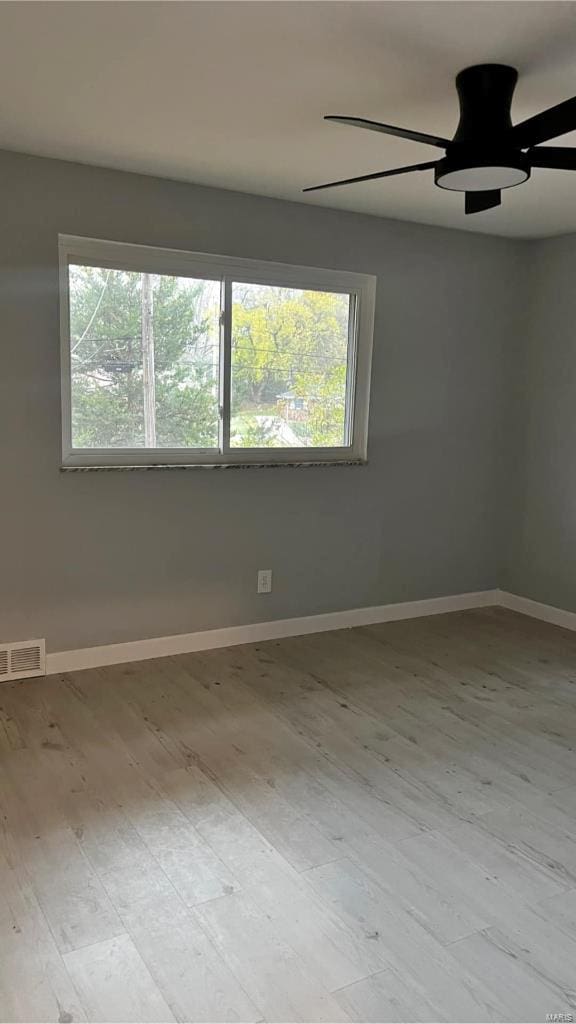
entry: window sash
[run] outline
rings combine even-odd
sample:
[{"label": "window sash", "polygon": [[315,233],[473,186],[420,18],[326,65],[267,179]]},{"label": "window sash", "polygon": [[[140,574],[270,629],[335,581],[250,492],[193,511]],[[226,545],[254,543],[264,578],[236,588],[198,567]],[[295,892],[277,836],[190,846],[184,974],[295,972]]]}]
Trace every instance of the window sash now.
[{"label": "window sash", "polygon": [[[62,235],[59,240],[62,397],[62,439],[64,468],[148,466],[219,466],[245,464],[268,465],[362,461],[366,459],[369,384],[375,296],[375,278],[367,275],[173,250]],[[71,372],[69,265],[95,266],[127,271],[220,281],[221,295],[219,379],[219,448],[76,448],[72,446],[71,421]],[[237,282],[346,294],[350,295],[345,401],[345,445],[333,447],[245,448],[230,447],[232,322],[232,285]]]}]

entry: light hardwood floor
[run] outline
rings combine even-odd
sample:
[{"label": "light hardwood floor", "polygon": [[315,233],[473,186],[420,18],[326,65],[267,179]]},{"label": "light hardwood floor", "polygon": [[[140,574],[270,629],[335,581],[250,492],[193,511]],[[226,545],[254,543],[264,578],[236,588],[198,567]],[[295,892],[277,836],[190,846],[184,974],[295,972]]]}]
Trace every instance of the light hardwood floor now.
[{"label": "light hardwood floor", "polygon": [[0,687],[0,1020],[4,1021],[544,1021],[547,1013],[576,1014],[576,635],[502,610],[488,609],[304,637],[10,684]]}]

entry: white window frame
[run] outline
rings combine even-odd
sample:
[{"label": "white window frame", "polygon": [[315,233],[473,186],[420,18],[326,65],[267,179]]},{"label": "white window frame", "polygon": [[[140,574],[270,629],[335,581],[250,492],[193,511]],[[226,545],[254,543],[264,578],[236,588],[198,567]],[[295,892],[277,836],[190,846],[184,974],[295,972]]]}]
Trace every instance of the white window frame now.
[{"label": "white window frame", "polygon": [[[375,300],[376,278],[369,275],[154,247],[60,234],[59,242],[63,468],[268,465],[337,463],[366,460],[367,455],[369,395]],[[71,392],[69,264],[82,264],[100,267],[217,280],[221,281],[221,383],[219,447],[210,449],[168,448],[79,449],[72,446],[71,421]],[[348,445],[337,447],[267,448],[229,448],[230,427],[231,289],[235,281],[344,293],[352,297],[350,321],[346,400]]]}]

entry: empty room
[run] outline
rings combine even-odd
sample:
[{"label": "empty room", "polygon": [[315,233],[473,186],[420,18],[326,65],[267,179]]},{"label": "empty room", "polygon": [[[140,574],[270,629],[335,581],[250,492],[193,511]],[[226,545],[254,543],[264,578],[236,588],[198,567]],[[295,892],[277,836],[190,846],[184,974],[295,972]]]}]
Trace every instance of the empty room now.
[{"label": "empty room", "polygon": [[0,2],[0,1023],[268,1024],[338,1022],[572,1022],[576,1010],[576,2],[544,2],[299,2],[90,2]]}]

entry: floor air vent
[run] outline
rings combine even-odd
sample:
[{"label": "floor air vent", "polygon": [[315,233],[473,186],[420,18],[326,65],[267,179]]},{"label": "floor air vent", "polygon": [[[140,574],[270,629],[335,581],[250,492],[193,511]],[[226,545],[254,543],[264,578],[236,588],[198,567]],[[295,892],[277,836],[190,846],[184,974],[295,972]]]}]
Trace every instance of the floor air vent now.
[{"label": "floor air vent", "polygon": [[4,644],[0,644],[0,682],[10,680],[45,675],[45,640],[33,640],[23,642]]}]

